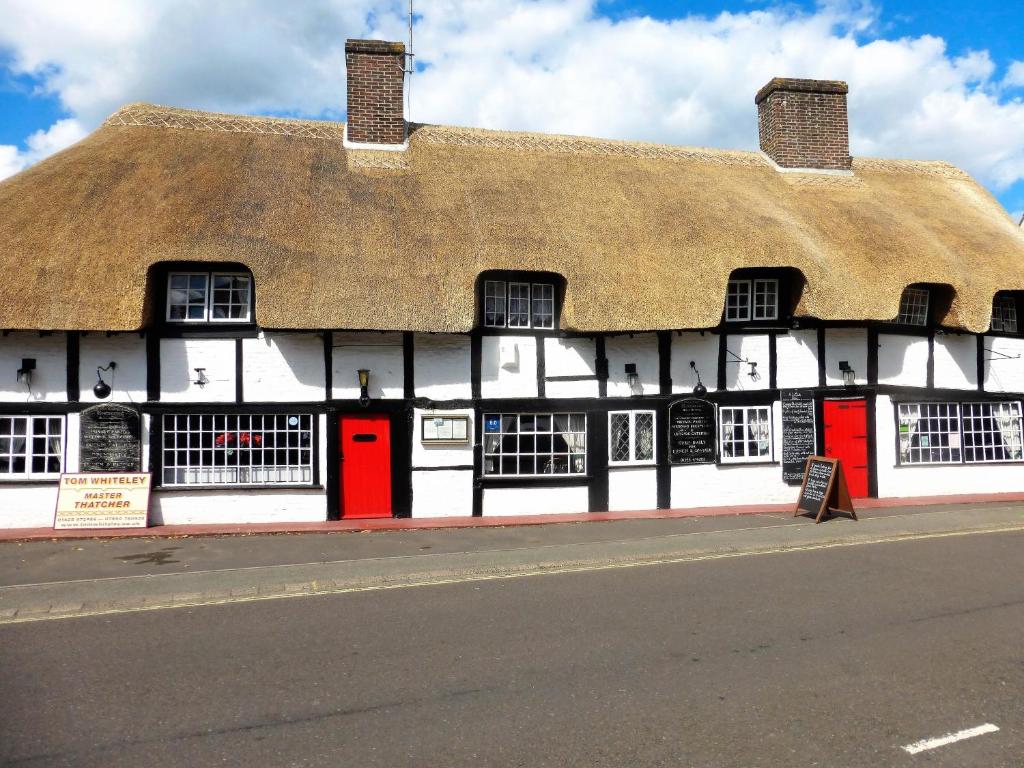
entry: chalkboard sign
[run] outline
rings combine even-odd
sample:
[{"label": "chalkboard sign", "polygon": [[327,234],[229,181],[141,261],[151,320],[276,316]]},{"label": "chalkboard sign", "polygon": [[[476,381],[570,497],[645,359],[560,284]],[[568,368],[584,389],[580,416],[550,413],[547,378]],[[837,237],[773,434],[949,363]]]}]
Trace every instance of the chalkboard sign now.
[{"label": "chalkboard sign", "polygon": [[815,400],[812,392],[800,390],[783,390],[781,394],[782,448],[782,480],[790,484],[801,484],[807,457],[816,454]]},{"label": "chalkboard sign", "polygon": [[83,410],[81,414],[80,439],[80,472],[141,472],[141,415],[135,408],[116,404],[101,404]]},{"label": "chalkboard sign", "polygon": [[705,400],[694,398],[688,398],[669,404],[669,459],[672,464],[699,464],[714,463],[716,456],[716,421],[714,404]]},{"label": "chalkboard sign", "polygon": [[806,460],[801,487],[794,516],[805,514],[814,515],[817,524],[827,512],[838,511],[849,513],[854,520],[858,519],[852,504],[840,461],[836,459],[810,455]]}]

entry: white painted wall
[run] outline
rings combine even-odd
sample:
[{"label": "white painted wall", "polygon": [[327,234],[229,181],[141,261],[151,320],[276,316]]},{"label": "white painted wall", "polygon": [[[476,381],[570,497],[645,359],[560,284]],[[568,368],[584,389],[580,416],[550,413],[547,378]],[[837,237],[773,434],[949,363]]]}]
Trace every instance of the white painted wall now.
[{"label": "white painted wall", "polygon": [[934,379],[935,387],[939,388],[976,390],[977,386],[977,337],[973,335],[945,334],[936,336],[934,342]]},{"label": "white painted wall", "polygon": [[868,336],[866,329],[850,328],[828,328],[825,333],[825,364],[826,386],[840,386],[844,384],[839,365],[839,361],[847,361],[855,373],[855,384],[860,385],[867,385]]},{"label": "white painted wall", "polygon": [[984,493],[1024,492],[1024,474],[1019,465],[1007,464],[919,465],[896,466],[896,426],[893,401],[889,396],[879,395],[876,401],[876,417],[878,468],[878,492],[880,497],[903,497]]},{"label": "white painted wall", "polygon": [[765,334],[746,334],[742,335],[728,334],[726,341],[727,349],[743,360],[757,363],[757,380],[750,377],[751,368],[749,363],[742,363],[727,352],[725,359],[726,381],[726,389],[732,391],[748,391],[765,390],[769,388],[770,380],[769,336]]},{"label": "white painted wall", "polygon": [[690,367],[690,361],[694,362],[701,381],[709,392],[717,389],[717,375],[719,335],[708,332],[686,332],[681,334],[673,334],[672,339],[670,368],[673,392],[690,394],[698,382],[697,377]]},{"label": "white painted wall", "polygon": [[116,370],[101,372],[103,379],[112,389],[111,395],[101,402],[119,402],[142,403],[147,399],[147,372],[146,339],[135,333],[118,334],[109,337],[104,333],[90,333],[80,337],[80,363],[79,368],[80,400],[87,403],[99,401],[92,392],[97,382],[97,367],[107,367],[112,361],[116,363]]},{"label": "white painted wall", "polygon": [[412,505],[412,514],[414,518],[425,517],[472,517],[473,479],[472,470],[446,470],[428,471],[420,470],[412,473],[413,500]]},{"label": "white painted wall", "polygon": [[891,334],[879,334],[878,369],[878,379],[880,384],[925,387],[927,382],[928,342],[926,337]]},{"label": "white painted wall", "polygon": [[535,337],[513,336],[483,336],[481,348],[481,395],[485,398],[520,397],[537,397],[537,350]]},{"label": "white painted wall", "polygon": [[[549,338],[545,338],[545,373],[547,377],[560,376],[595,376],[596,342],[591,338]],[[578,381],[556,381],[546,380],[545,389],[547,398],[597,397],[599,389],[597,378]]]},{"label": "white painted wall", "polygon": [[[67,473],[78,472],[80,468],[80,431],[81,423],[80,412],[66,414],[65,423],[64,466],[63,471]],[[144,447],[148,449],[148,434],[143,434],[140,424],[140,438]],[[144,470],[148,466],[144,461],[141,465]]]},{"label": "white painted wall", "polygon": [[609,470],[609,511],[632,510],[652,510],[657,508],[657,490],[656,469],[651,467],[613,468]]},{"label": "white painted wall", "polygon": [[1001,337],[984,337],[985,376],[984,389],[990,392],[1024,392],[1024,339]]},{"label": "white painted wall", "polygon": [[[412,456],[412,467],[434,467],[473,466],[473,444],[475,415],[473,409],[440,409],[432,410],[414,409]],[[421,439],[422,431],[422,417],[435,414],[464,415],[469,418],[469,442],[464,445],[436,445],[424,444]]]},{"label": "white painted wall", "polygon": [[553,488],[548,487],[524,488],[483,488],[482,515],[487,516],[519,516],[530,515],[587,512],[589,508],[589,491],[586,485],[581,486]]},{"label": "white painted wall", "polygon": [[[161,371],[161,400],[171,402],[233,402],[235,398],[235,339],[192,338],[188,339],[160,339]],[[199,367],[204,368],[207,382],[203,387],[195,383],[199,376],[194,369]]]},{"label": "white painted wall", "polygon": [[775,402],[772,409],[773,421],[773,453],[776,463],[764,464],[738,464],[673,466],[671,470],[671,507],[684,508],[711,506],[747,505],[796,502],[800,487],[785,484],[782,480],[781,458],[782,454],[781,403]]},{"label": "white painted wall", "polygon": [[[35,332],[13,332],[6,336],[0,336],[0,402],[60,402],[67,400],[67,357],[66,336],[59,332],[44,337]],[[23,358],[35,358],[37,367],[32,373],[30,387],[15,380]]]},{"label": "white painted wall", "polygon": [[183,525],[187,524],[316,522],[326,520],[327,513],[326,496],[322,489],[297,490],[293,489],[270,489],[246,490],[226,488],[222,489],[185,491],[177,490],[153,490],[151,503],[150,525]]},{"label": "white painted wall", "polygon": [[468,399],[472,397],[471,376],[471,346],[470,337],[461,335],[433,334],[417,334],[414,338],[414,383],[416,396],[439,400]]},{"label": "white painted wall", "polygon": [[776,343],[777,361],[777,387],[782,388],[797,388],[814,387],[818,385],[817,332],[812,330],[797,330],[777,337]]},{"label": "white painted wall", "polygon": [[298,402],[323,401],[325,394],[325,371],[323,338],[316,334],[260,333],[258,338],[243,339],[243,395],[246,402]]},{"label": "white painted wall", "polygon": [[[659,360],[657,335],[653,333],[642,334],[610,336],[605,339],[609,375],[607,385],[607,393],[609,397],[629,397],[635,395],[655,395],[659,393]],[[625,363],[635,363],[639,379],[638,384],[631,388],[626,379],[624,369]]]},{"label": "white painted wall", "polygon": [[7,483],[0,484],[0,528],[52,528],[54,523],[58,487],[56,482],[43,484]]},{"label": "white painted wall", "polygon": [[370,371],[368,393],[371,399],[389,399],[402,398],[404,394],[404,375],[402,337],[400,333],[355,332],[333,333],[332,368],[332,390],[334,399],[358,399],[360,393],[357,371],[364,368]]}]

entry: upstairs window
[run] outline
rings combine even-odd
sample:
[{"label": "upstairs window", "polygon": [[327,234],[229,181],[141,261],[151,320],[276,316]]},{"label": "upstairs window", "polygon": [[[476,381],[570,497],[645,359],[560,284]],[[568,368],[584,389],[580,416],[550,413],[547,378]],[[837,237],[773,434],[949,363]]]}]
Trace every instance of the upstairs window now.
[{"label": "upstairs window", "polygon": [[927,325],[928,318],[930,291],[926,288],[906,288],[903,293],[901,299],[899,313],[896,319],[896,323],[906,325],[923,326]]},{"label": "upstairs window", "polygon": [[727,322],[770,321],[779,319],[779,280],[775,278],[765,278],[763,279],[747,279],[729,280],[727,287],[725,318]]},{"label": "upstairs window", "polygon": [[993,300],[991,324],[991,330],[995,332],[1012,333],[1018,333],[1016,300],[1013,296],[1005,294],[997,294]]},{"label": "upstairs window", "polygon": [[168,280],[166,320],[175,323],[246,323],[251,321],[252,295],[252,279],[249,274],[232,272],[182,272],[169,272]]},{"label": "upstairs window", "polygon": [[494,328],[553,329],[555,325],[555,286],[551,283],[528,282],[497,280],[485,280],[484,285],[484,300],[483,304],[484,326]]}]

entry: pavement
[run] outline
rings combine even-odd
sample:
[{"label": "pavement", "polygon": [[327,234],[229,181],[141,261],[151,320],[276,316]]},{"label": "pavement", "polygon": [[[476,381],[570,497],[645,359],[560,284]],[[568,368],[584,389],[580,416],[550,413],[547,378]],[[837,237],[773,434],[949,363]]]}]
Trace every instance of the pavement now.
[{"label": "pavement", "polygon": [[461,530],[0,544],[0,581],[7,606],[68,603],[9,617],[0,630],[0,765],[41,767],[318,766],[620,767],[768,768],[772,767],[1019,768],[1024,750],[1024,557],[1024,509],[1019,505],[965,505],[865,513],[859,523],[839,518],[819,524],[779,515]]},{"label": "pavement", "polygon": [[558,573],[654,565],[992,532],[1024,530],[1024,503],[989,503],[863,510],[859,522],[838,515],[817,526],[810,518],[781,512],[710,518],[677,518],[488,529],[450,529],[352,534],[308,534],[181,538],[62,540],[0,543],[0,624],[385,589],[480,580],[520,578]]}]

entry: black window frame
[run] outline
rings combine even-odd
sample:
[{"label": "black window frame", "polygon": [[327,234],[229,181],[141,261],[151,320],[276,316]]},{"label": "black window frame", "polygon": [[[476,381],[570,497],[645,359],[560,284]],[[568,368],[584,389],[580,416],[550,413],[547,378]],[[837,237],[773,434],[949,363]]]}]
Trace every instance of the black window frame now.
[{"label": "black window frame", "polygon": [[[151,299],[151,325],[159,329],[163,337],[207,336],[255,336],[259,330],[256,321],[256,282],[251,270],[240,262],[215,262],[169,261],[151,266],[148,282]],[[212,321],[208,319],[187,321],[168,319],[170,284],[171,275],[181,273],[195,274],[202,273],[208,274],[208,281],[212,281],[212,276],[225,274],[244,275],[249,279],[248,320],[226,319]],[[212,282],[208,282],[208,295],[212,290]]]},{"label": "black window frame", "polygon": [[[561,330],[561,312],[563,303],[565,280],[559,275],[551,272],[493,270],[480,273],[477,283],[478,326],[483,332],[490,333],[520,334],[525,333],[552,333]],[[526,310],[527,325],[509,325],[512,299],[510,291],[512,285],[528,286],[528,306]],[[504,321],[501,325],[489,324],[487,316],[488,300],[495,297],[489,295],[490,284],[503,282],[503,311]],[[550,327],[535,325],[534,320],[534,302],[538,300],[551,302],[552,322]],[[550,288],[550,297],[537,297],[537,288]]]}]

